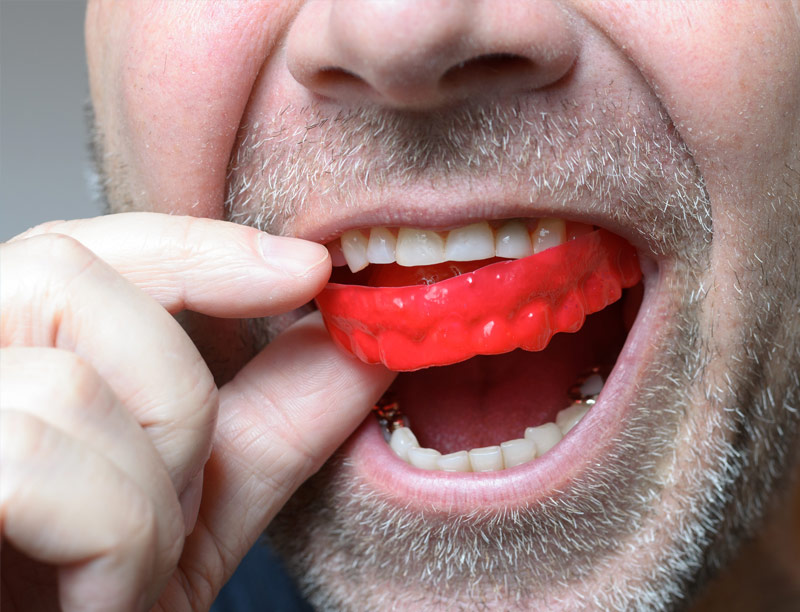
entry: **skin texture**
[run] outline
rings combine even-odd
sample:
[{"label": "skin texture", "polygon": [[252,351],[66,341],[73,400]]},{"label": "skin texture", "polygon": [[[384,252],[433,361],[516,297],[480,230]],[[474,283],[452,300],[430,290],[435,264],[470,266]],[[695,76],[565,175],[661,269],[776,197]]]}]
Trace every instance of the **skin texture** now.
[{"label": "skin texture", "polygon": [[[330,267],[323,250],[259,233],[257,229],[322,242],[348,228],[383,224],[447,226],[495,216],[561,216],[600,224],[626,237],[659,271],[648,287],[653,325],[635,400],[609,441],[609,455],[556,496],[502,516],[479,508],[469,516],[443,516],[402,509],[374,492],[356,462],[339,453],[296,495],[271,532],[319,609],[515,609],[670,609],[688,605],[717,570],[731,565],[732,588],[719,577],[699,602],[711,609],[737,601],[790,606],[797,596],[791,545],[777,550],[768,542],[791,530],[790,491],[798,456],[800,180],[800,10],[797,2],[462,2],[203,2],[94,0],[88,4],[86,30],[97,164],[111,210],[152,212],[41,226],[2,246],[3,387],[2,465],[3,609],[26,609],[58,596],[68,610],[90,600],[131,608],[207,608],[240,559],[293,493],[351,433],[393,378],[390,372],[358,363],[337,351],[313,314],[259,349],[294,316],[262,321],[302,305],[321,289]],[[99,498],[114,501],[88,515],[81,500]],[[775,583],[745,568],[770,566]],[[443,550],[428,548],[432,534],[443,534]],[[386,538],[379,530],[384,524],[405,526]],[[181,312],[182,329],[167,314]]]}]

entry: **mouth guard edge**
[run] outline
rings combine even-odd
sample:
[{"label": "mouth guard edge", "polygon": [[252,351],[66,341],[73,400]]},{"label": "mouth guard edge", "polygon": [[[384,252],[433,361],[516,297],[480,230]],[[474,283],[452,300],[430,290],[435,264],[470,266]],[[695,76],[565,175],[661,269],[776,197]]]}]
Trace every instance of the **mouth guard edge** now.
[{"label": "mouth guard edge", "polygon": [[480,354],[500,354],[519,348],[531,351],[544,350],[554,333],[579,331],[586,315],[599,311],[620,298],[622,290],[639,282],[641,273],[635,249],[621,237],[600,229],[561,245],[522,259],[500,262],[434,284],[399,287],[369,287],[329,283],[315,299],[329,332],[337,344],[366,363],[381,364],[394,371],[411,371],[427,367],[453,364]]}]

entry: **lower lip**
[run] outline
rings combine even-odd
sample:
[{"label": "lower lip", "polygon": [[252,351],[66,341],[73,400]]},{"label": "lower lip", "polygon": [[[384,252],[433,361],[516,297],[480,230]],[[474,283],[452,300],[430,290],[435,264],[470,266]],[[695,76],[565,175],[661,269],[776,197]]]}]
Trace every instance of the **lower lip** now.
[{"label": "lower lip", "polygon": [[495,472],[465,473],[420,470],[398,458],[386,443],[381,428],[372,414],[348,440],[343,450],[351,461],[357,475],[387,500],[403,507],[419,510],[459,514],[481,509],[501,508],[506,509],[531,505],[553,496],[555,491],[564,490],[583,472],[602,459],[615,437],[623,430],[635,393],[635,383],[653,360],[657,344],[654,333],[663,322],[663,311],[667,308],[665,292],[660,290],[663,281],[654,264],[648,266],[643,262],[645,294],[637,319],[597,402],[585,417],[554,448],[536,460],[513,468]]}]

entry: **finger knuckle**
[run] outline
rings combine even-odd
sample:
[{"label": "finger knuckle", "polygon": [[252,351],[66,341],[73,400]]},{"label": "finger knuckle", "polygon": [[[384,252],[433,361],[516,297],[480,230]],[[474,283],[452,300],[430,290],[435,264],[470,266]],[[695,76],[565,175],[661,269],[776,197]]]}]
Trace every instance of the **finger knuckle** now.
[{"label": "finger knuckle", "polygon": [[68,415],[73,422],[105,416],[113,407],[116,400],[112,390],[91,364],[75,353],[66,350],[47,348],[17,349],[17,357],[21,360],[8,372],[4,372],[3,377],[15,377],[7,383],[18,390],[2,404],[22,410],[31,410],[46,419],[56,413]]},{"label": "finger knuckle", "polygon": [[0,260],[3,282],[0,286],[0,299],[5,315],[0,323],[3,334],[3,346],[26,344],[53,344],[56,339],[59,323],[64,316],[64,310],[71,300],[70,285],[74,280],[92,270],[101,261],[90,250],[74,239],[61,234],[44,234],[32,238],[2,246],[3,251]]},{"label": "finger knuckle", "polygon": [[45,253],[54,261],[72,264],[77,263],[80,267],[95,258],[90,250],[77,240],[64,234],[54,233],[45,233],[30,238],[27,242],[41,252]]},{"label": "finger knuckle", "polygon": [[37,469],[43,457],[48,457],[57,452],[58,434],[42,420],[32,415],[14,410],[4,410],[2,416],[2,427],[0,427],[0,465],[2,473],[0,477],[0,526],[4,521],[10,504],[21,495],[25,495],[26,488],[30,486],[29,474]]},{"label": "finger knuckle", "polygon": [[[37,270],[47,270],[50,279],[58,279],[63,282],[81,275],[100,260],[92,251],[77,240],[67,235],[55,233],[45,233],[25,240],[25,244],[29,254],[28,260],[30,265],[37,266]],[[40,272],[37,276],[41,276]]]},{"label": "finger knuckle", "polygon": [[37,417],[17,410],[4,410],[2,416],[2,426],[0,430],[0,456],[2,460],[3,472],[7,475],[6,468],[13,466],[23,466],[27,464],[31,464],[36,457],[47,456],[56,441],[52,435],[51,429],[44,421]]},{"label": "finger knuckle", "polygon": [[54,350],[49,355],[45,373],[42,378],[42,383],[46,388],[48,393],[52,398],[52,405],[58,409],[67,411],[88,413],[96,415],[97,411],[109,408],[113,401],[113,397],[108,386],[92,365],[76,354],[69,351],[59,350]]}]

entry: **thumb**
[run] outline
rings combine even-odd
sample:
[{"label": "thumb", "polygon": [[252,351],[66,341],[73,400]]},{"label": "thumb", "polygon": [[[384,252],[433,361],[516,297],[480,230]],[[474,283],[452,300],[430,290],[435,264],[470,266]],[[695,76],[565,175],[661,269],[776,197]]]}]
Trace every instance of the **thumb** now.
[{"label": "thumb", "polygon": [[345,354],[333,344],[318,313],[313,313],[292,326],[266,348],[221,389],[219,418],[211,456],[205,470],[203,498],[196,528],[187,541],[183,557],[186,563],[219,563],[216,569],[183,567],[184,575],[218,576],[215,592],[221,587],[270,521],[297,488],[314,473],[359,425],[396,375],[381,366],[367,365]]}]

